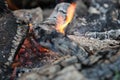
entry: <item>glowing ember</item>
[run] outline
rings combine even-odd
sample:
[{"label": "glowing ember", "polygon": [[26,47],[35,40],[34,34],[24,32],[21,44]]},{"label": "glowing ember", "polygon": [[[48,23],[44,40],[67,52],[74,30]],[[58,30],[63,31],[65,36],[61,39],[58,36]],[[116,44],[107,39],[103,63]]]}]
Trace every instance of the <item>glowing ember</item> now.
[{"label": "glowing ember", "polygon": [[40,55],[44,55],[50,51],[50,50],[47,49],[42,47],[43,46],[41,46],[34,40],[30,38],[26,38],[21,48],[20,49],[20,50],[16,56],[14,60],[14,64],[13,62],[12,67],[13,68],[20,66],[30,65],[34,64],[32,62],[34,61],[32,61],[34,57],[36,60],[37,55],[39,58]]},{"label": "glowing ember", "polygon": [[59,33],[60,32],[64,34],[64,30],[71,21],[73,18],[75,12],[76,4],[77,3],[73,3],[68,7],[67,12],[66,20],[64,22],[64,19],[60,14],[57,18],[57,22],[56,29]]},{"label": "glowing ember", "polygon": [[[20,66],[30,65],[34,64],[32,62],[33,58],[35,58],[41,55],[46,55],[44,54],[49,52],[49,50],[45,48],[43,48],[43,47],[38,44],[40,43],[37,43],[33,37],[33,35],[30,35],[25,38],[27,39],[25,39],[23,44],[19,51],[15,57],[14,61],[12,65],[12,69],[13,68]],[[29,34],[31,34],[33,30],[33,28],[32,24],[29,24]]]}]

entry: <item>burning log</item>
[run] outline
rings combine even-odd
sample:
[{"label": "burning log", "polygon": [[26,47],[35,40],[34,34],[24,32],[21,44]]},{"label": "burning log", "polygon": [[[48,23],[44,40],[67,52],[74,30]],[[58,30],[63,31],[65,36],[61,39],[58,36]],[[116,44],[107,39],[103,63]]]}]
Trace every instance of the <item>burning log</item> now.
[{"label": "burning log", "polygon": [[[84,49],[73,41],[68,38],[67,35],[59,33],[59,31],[56,31],[57,20],[58,20],[59,15],[62,16],[63,20],[65,20],[62,22],[67,22],[68,21],[64,21],[68,18],[66,18],[66,16],[69,17],[69,16],[66,15],[70,14],[66,11],[69,11],[66,9],[70,9],[68,7],[71,5],[67,3],[62,3],[58,5],[55,9],[51,16],[46,20],[45,21],[35,28],[34,28],[33,32],[34,31],[36,41],[39,42],[40,45],[44,47],[57,52],[61,54],[59,55],[64,55],[68,54],[73,55],[81,55],[86,56],[89,54],[87,53],[86,53]],[[68,22],[66,25],[66,23],[62,24],[65,25],[67,26],[65,26],[66,28],[69,23],[69,19]],[[73,13],[72,15],[71,17],[73,17]],[[64,28],[63,29],[64,31]]]}]

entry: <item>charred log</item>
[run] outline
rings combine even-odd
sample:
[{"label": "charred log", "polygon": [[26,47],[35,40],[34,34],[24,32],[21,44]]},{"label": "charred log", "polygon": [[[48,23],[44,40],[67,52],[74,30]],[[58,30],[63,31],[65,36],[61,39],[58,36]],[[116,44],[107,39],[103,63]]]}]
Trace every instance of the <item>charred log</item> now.
[{"label": "charred log", "polygon": [[5,5],[5,3],[1,1],[1,8],[0,6],[1,10],[2,10],[6,11],[4,12],[1,11],[2,14],[0,14],[1,18],[0,16],[0,24],[1,22],[0,27],[0,66],[3,62],[3,64],[7,64],[9,65],[10,61],[11,63],[13,59],[15,54],[19,49],[20,45],[24,39],[27,31],[28,31],[27,27],[28,28],[25,24],[24,28],[23,25],[21,28],[21,25],[15,21],[17,20],[13,15],[8,9]]},{"label": "charred log", "polygon": [[[0,0],[0,79],[3,80],[10,79],[10,74],[12,71],[10,64],[12,63],[15,55],[19,50],[19,49],[21,46],[21,44],[25,38],[26,34],[28,30],[28,29],[27,25],[22,26],[21,27],[21,23],[23,25],[23,23],[20,22],[20,23],[15,22],[17,21],[17,20],[15,16],[13,16],[12,12],[8,9],[5,3],[5,0]],[[3,76],[5,75],[8,77]]]}]

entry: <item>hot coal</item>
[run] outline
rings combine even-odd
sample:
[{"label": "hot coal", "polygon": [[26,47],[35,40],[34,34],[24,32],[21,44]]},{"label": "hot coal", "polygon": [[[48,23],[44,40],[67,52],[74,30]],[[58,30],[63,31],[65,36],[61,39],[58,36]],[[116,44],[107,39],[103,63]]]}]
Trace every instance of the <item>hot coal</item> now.
[{"label": "hot coal", "polygon": [[31,39],[28,37],[27,37],[24,42],[22,46],[19,51],[14,60],[14,64],[13,62],[12,67],[19,67],[17,66],[24,67],[38,67],[42,66],[47,63],[49,63],[58,58],[59,56],[55,53],[49,50],[48,49],[41,46],[33,39]]}]

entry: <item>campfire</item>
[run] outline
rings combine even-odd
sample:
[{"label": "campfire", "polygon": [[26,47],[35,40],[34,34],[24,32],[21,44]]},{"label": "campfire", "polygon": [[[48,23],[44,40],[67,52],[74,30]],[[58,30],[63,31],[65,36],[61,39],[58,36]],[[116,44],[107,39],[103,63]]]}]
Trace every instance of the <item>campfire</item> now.
[{"label": "campfire", "polygon": [[[120,33],[119,12],[120,14],[119,7],[120,4],[116,1],[108,0],[104,1],[100,0],[92,0],[88,1],[84,0],[77,0],[79,1],[73,0],[72,1],[66,0],[62,0],[54,2],[49,1],[47,2],[37,0],[29,2],[25,1],[24,4],[17,5],[18,3],[15,4],[16,0],[6,0],[9,6],[7,7],[4,0],[0,2],[0,11],[4,11],[0,13],[0,24],[1,22],[0,29],[0,79],[3,80],[9,79],[14,80],[40,80],[38,79],[45,80],[76,80],[99,79],[106,79],[119,80],[120,78],[120,40]],[[46,9],[45,5],[40,4],[42,3],[47,4],[52,2],[52,10],[49,14],[49,17],[45,18],[44,17],[47,11],[47,17],[50,9]],[[31,8],[29,9],[21,9],[23,5],[26,8]],[[15,10],[11,12],[8,8]],[[34,8],[36,7],[42,7],[40,8]],[[31,4],[34,2],[34,5]]]},{"label": "campfire", "polygon": [[[13,68],[20,66],[26,65],[29,66],[27,65],[32,65],[32,61],[34,58],[41,57],[39,58],[49,55],[50,57],[50,55],[55,57],[56,56],[57,58],[57,55],[53,54],[51,54],[49,49],[46,48],[41,46],[38,42],[35,41],[34,37],[35,36],[30,34],[33,34],[33,29],[31,28],[33,28],[32,24],[29,24],[29,31],[28,35],[24,41],[22,46],[21,47],[19,51],[16,55],[14,61],[14,63],[12,65]],[[57,18],[58,20],[57,19],[56,29],[57,31],[64,34],[65,30],[65,27],[67,27],[67,25],[71,22],[74,15],[75,11],[76,4],[74,3],[73,3],[68,7],[67,12],[66,19],[64,20],[62,16],[59,14]]]}]

